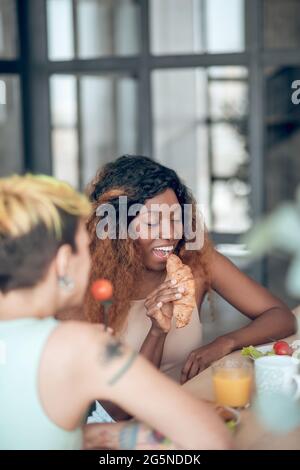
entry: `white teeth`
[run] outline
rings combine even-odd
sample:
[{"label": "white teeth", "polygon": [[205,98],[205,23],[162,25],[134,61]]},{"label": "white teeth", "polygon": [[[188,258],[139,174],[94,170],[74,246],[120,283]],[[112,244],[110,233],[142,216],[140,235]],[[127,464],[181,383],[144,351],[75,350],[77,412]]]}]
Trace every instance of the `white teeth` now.
[{"label": "white teeth", "polygon": [[157,250],[167,252],[171,252],[173,249],[172,245],[171,247],[162,247],[154,248],[154,250]]}]

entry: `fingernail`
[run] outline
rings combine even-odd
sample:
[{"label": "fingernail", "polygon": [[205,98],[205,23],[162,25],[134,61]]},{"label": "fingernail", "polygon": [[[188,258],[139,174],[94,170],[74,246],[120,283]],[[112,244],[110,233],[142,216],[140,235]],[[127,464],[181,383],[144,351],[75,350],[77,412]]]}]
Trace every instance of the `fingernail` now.
[{"label": "fingernail", "polygon": [[172,279],[171,282],[172,285],[176,285],[177,283],[176,279]]},{"label": "fingernail", "polygon": [[162,302],[158,302],[157,304],[157,308],[161,308],[163,304]]},{"label": "fingernail", "polygon": [[185,288],[182,286],[180,287],[178,287],[178,292],[182,293],[185,292]]},{"label": "fingernail", "polygon": [[180,299],[182,296],[182,294],[178,293],[175,295],[176,299]]}]

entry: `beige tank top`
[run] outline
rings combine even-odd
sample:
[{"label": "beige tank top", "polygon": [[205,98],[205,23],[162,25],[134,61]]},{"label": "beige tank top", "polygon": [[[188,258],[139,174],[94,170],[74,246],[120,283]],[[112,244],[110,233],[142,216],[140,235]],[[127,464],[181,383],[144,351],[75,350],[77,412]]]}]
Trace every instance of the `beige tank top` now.
[{"label": "beige tank top", "polygon": [[[201,346],[202,340],[202,327],[197,307],[195,307],[190,322],[186,327],[179,329],[175,329],[175,319],[173,322],[172,327],[166,338],[160,370],[179,382],[181,369],[190,353]],[[151,320],[147,317],[143,299],[132,302],[128,317],[127,325],[121,335],[122,340],[133,348],[134,350],[139,351],[148,333],[151,326]]]}]

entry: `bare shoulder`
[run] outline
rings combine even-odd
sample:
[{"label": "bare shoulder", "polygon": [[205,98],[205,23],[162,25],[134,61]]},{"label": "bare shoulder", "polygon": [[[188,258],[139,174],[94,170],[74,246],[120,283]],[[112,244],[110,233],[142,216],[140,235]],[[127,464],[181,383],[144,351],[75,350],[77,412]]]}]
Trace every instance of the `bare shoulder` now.
[{"label": "bare shoulder", "polygon": [[69,359],[72,368],[84,368],[87,364],[89,369],[94,365],[101,366],[113,366],[132,352],[130,348],[123,344],[118,338],[114,337],[111,333],[104,331],[103,325],[90,324],[86,322],[69,321],[60,323],[53,335],[52,341],[52,350],[54,348]]},{"label": "bare shoulder", "polygon": [[91,324],[84,322],[71,320],[73,321],[69,321],[59,322],[56,328],[54,329],[49,337],[44,350],[44,359],[46,359],[47,363],[55,362],[66,367],[71,371],[79,366],[80,362],[91,356],[97,344],[105,343],[107,335],[103,332],[103,328],[99,325]]},{"label": "bare shoulder", "polygon": [[63,348],[67,349],[72,353],[77,350],[81,354],[85,351],[85,354],[95,349],[95,346],[104,346],[111,341],[112,336],[108,333],[104,331],[103,325],[98,325],[80,321],[71,320],[69,321],[60,322],[55,330],[53,331],[51,339],[52,345],[59,349]]},{"label": "bare shoulder", "polygon": [[244,277],[245,276],[243,272],[241,272],[231,260],[219,252],[215,248],[212,253],[211,264],[211,271],[212,279],[226,276],[227,275],[232,275]]},{"label": "bare shoulder", "polygon": [[221,267],[228,266],[234,266],[234,265],[230,260],[230,259],[225,256],[218,251],[217,250],[215,247],[212,251],[211,257],[212,269],[217,269]]},{"label": "bare shoulder", "polygon": [[[212,284],[214,283],[214,279],[218,276],[219,273],[224,273],[224,266],[228,268],[227,261],[231,266],[231,262],[217,251],[214,247],[211,253],[211,256],[209,262],[209,270],[211,277]],[[207,279],[202,276],[198,276],[195,278],[196,298],[197,304],[200,309],[205,296],[208,292]]]},{"label": "bare shoulder", "polygon": [[53,331],[52,335],[58,342],[63,340],[64,343],[70,346],[74,343],[82,342],[86,341],[101,331],[102,329],[100,325],[90,324],[88,322],[84,322],[75,320],[69,320],[65,321],[59,321],[57,328]]}]

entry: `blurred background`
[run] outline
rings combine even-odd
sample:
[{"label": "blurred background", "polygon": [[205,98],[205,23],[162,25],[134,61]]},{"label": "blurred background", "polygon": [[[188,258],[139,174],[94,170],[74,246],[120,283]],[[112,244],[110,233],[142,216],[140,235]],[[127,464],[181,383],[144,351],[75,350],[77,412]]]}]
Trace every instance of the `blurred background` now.
[{"label": "blurred background", "polygon": [[213,240],[234,262],[293,306],[298,302],[287,296],[283,281],[288,259],[278,256],[253,264],[247,262],[247,253],[239,243],[240,238],[262,214],[271,210],[283,200],[293,198],[300,174],[300,106],[292,103],[292,82],[300,78],[300,0],[0,0],[0,176],[26,171],[49,173],[83,189],[101,165],[125,153],[136,153],[150,156],[175,169],[194,193],[203,210]]}]

